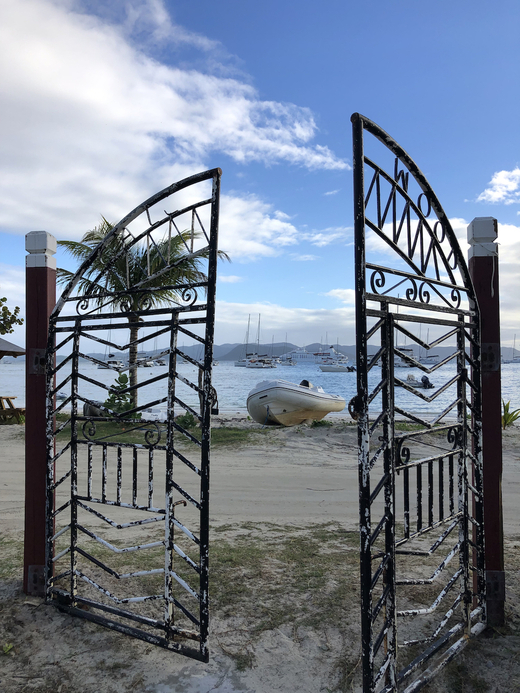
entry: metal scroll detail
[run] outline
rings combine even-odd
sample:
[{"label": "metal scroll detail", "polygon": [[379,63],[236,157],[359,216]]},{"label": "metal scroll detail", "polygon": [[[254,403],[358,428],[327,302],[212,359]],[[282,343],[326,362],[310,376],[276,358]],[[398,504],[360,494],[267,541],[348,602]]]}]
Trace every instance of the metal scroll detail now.
[{"label": "metal scroll detail", "polygon": [[[216,405],[216,393],[211,384],[214,324],[220,179],[221,169],[214,169],[180,181],[153,196],[119,222],[85,261],[63,293],[51,317],[47,355],[47,544],[46,599],[72,614],[202,661],[208,661],[208,560],[210,416]],[[194,357],[183,351],[185,342],[200,346]]]},{"label": "metal scroll detail", "polygon": [[417,691],[481,629],[485,623],[481,433],[481,393],[479,311],[465,261],[451,225],[427,180],[407,153],[384,131],[360,114],[353,114],[357,349],[357,394],[350,406],[358,423],[360,506],[363,692]]}]

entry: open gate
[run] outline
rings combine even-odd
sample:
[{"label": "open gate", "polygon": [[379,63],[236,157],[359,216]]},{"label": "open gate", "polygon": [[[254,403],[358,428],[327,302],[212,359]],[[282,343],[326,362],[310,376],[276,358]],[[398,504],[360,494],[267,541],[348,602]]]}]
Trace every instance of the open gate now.
[{"label": "open gate", "polygon": [[[214,169],[177,182],[147,200],[112,228],[69,282],[50,319],[47,359],[47,428],[48,434],[46,600],[72,614],[203,661],[208,661],[208,519],[210,443],[210,415],[218,403],[211,383],[215,305],[220,169]],[[197,354],[189,356],[183,349],[184,340],[200,345]]]},{"label": "open gate", "polygon": [[466,264],[452,227],[429,184],[412,159],[386,132],[360,114],[353,114],[357,355],[357,394],[349,406],[358,421],[361,561],[363,691],[417,691],[464,646],[469,636],[483,630],[485,619],[485,581],[484,577],[479,310]]}]

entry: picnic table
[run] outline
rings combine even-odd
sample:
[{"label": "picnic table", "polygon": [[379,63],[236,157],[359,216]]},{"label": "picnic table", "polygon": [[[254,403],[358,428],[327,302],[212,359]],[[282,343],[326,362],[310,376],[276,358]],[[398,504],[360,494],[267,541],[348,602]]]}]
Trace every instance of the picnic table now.
[{"label": "picnic table", "polygon": [[13,404],[13,400],[16,399],[16,396],[0,396],[0,420],[2,419],[6,421],[14,417],[18,423],[21,423],[21,416],[25,416],[25,408],[21,408],[17,407]]}]

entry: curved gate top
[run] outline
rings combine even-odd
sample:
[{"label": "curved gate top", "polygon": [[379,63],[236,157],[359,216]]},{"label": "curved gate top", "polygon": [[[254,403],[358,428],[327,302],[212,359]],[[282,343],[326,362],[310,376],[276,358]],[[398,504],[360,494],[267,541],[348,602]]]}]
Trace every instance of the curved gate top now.
[{"label": "curved gate top", "polygon": [[481,434],[480,328],[478,307],[466,264],[452,227],[430,185],[413,160],[386,132],[360,114],[353,114],[357,363],[357,394],[350,406],[358,421],[360,503],[363,691],[417,691],[457,653],[471,635],[483,629],[485,600]]},{"label": "curved gate top", "polygon": [[[215,305],[220,169],[214,169],[180,181],[151,197],[112,228],[107,223],[84,239],[94,248],[68,284],[51,317],[47,358],[47,599],[75,615],[207,662],[208,604],[208,560],[210,416],[217,403],[211,383]],[[200,345],[194,357],[184,352],[184,343]],[[84,259],[85,249],[71,243],[68,248]]]}]

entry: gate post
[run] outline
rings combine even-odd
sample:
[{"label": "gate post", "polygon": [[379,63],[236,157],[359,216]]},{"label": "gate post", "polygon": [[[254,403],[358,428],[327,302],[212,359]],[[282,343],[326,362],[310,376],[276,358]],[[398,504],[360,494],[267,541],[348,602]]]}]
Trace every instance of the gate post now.
[{"label": "gate post", "polygon": [[56,251],[56,238],[44,231],[36,231],[26,234],[26,250],[30,253],[26,258],[26,408],[25,471],[25,514],[23,591],[27,594],[44,596],[45,555],[46,463],[47,444],[46,431],[46,357],[49,317],[56,303],[56,260],[53,256]]},{"label": "gate post", "polygon": [[487,621],[489,625],[498,626],[504,623],[505,582],[503,540],[502,490],[501,375],[501,364],[498,247],[495,242],[497,237],[497,220],[491,217],[481,217],[474,220],[467,226],[469,249],[469,270],[474,286],[481,313],[482,395],[483,484],[484,494],[484,521]]}]

